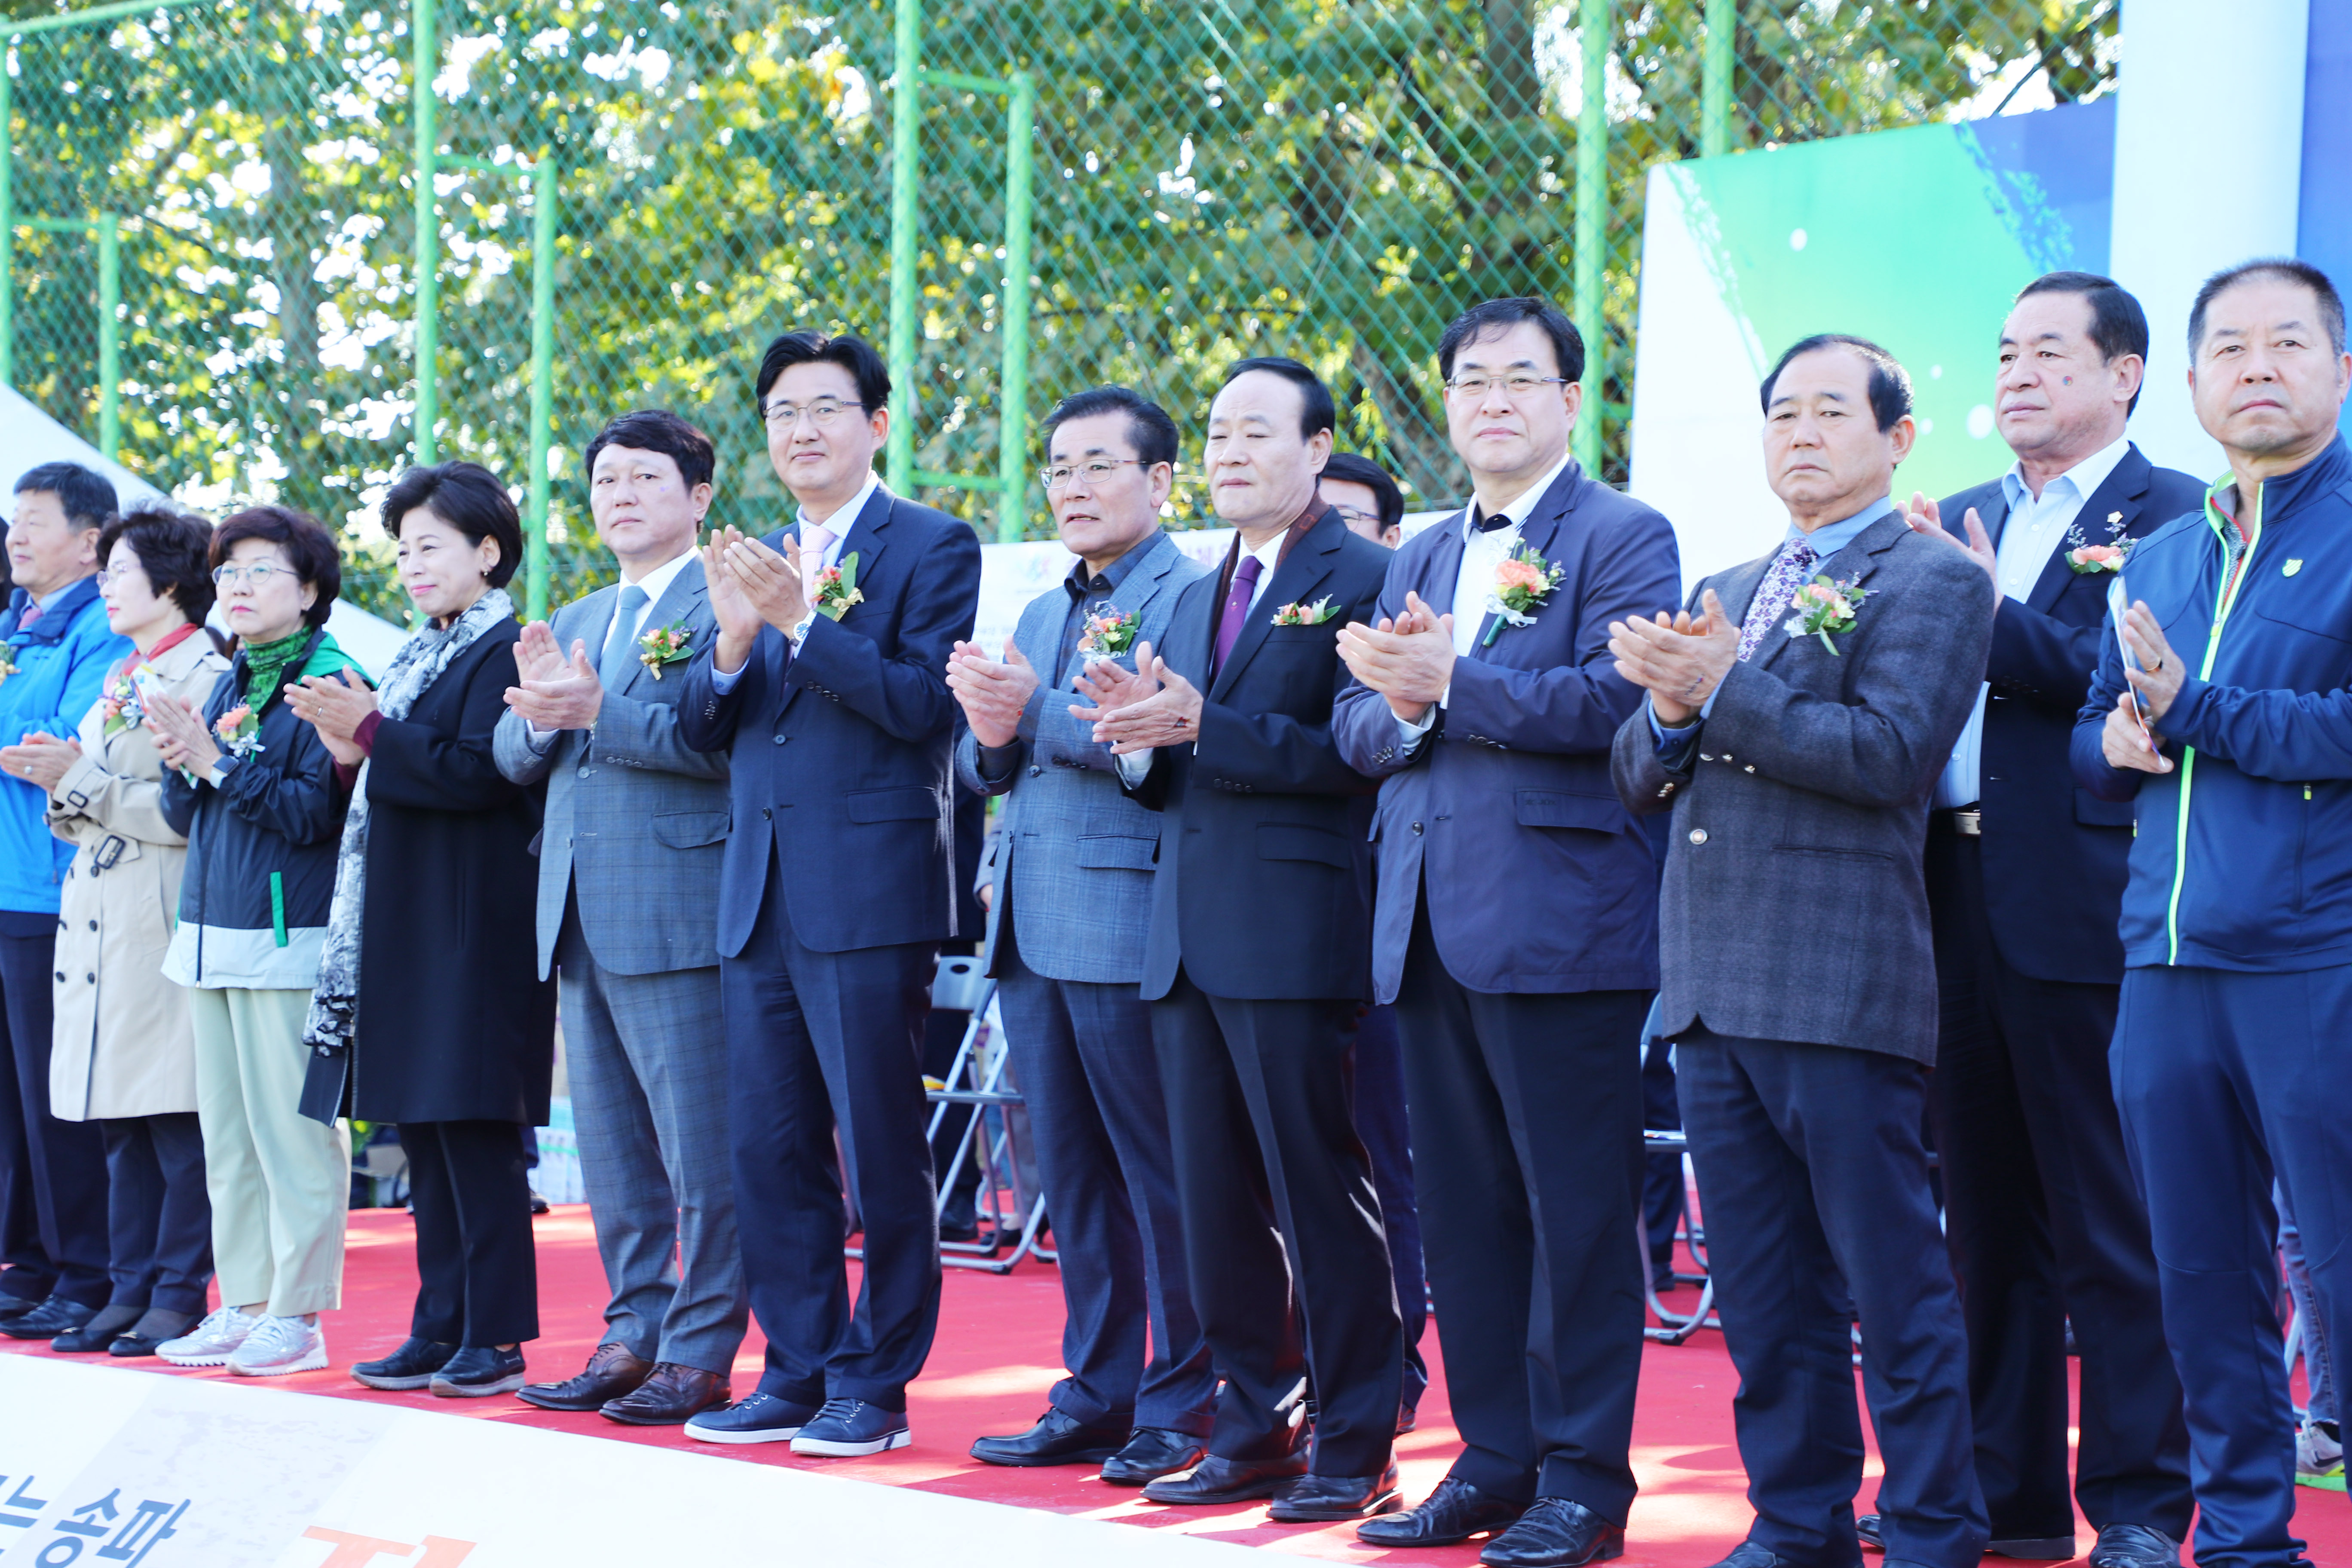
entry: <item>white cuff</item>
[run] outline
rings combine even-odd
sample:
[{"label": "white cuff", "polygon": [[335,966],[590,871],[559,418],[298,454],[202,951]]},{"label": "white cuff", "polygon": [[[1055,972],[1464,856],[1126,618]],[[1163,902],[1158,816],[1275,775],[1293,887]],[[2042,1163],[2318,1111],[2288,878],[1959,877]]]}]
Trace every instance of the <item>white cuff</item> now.
[{"label": "white cuff", "polygon": [[720,695],[730,693],[740,682],[756,649],[756,643],[751,652],[747,654],[744,666],[732,672],[720,670],[716,665],[714,657],[711,678],[715,692]]}]

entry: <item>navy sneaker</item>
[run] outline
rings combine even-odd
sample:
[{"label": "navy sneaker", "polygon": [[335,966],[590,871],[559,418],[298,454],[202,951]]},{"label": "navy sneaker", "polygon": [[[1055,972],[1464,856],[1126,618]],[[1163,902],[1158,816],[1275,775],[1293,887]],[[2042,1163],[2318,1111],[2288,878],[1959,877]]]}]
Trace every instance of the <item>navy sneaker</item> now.
[{"label": "navy sneaker", "polygon": [[742,1445],[793,1440],[818,1414],[821,1406],[789,1402],[756,1390],[743,1400],[727,1406],[698,1412],[686,1422],[684,1430],[688,1437],[710,1443]]},{"label": "navy sneaker", "polygon": [[910,1446],[911,1435],[905,1411],[890,1411],[860,1399],[830,1399],[793,1441],[793,1453],[801,1456],[827,1457],[862,1457]]},{"label": "navy sneaker", "polygon": [[481,1397],[514,1392],[528,1381],[526,1363],[519,1347],[508,1351],[489,1347],[462,1346],[443,1366],[429,1375],[428,1385],[432,1394],[449,1397]]},{"label": "navy sneaker", "polygon": [[353,1380],[365,1386],[384,1391],[410,1391],[426,1388],[458,1353],[458,1346],[411,1336],[387,1357],[354,1363],[350,1370]]}]

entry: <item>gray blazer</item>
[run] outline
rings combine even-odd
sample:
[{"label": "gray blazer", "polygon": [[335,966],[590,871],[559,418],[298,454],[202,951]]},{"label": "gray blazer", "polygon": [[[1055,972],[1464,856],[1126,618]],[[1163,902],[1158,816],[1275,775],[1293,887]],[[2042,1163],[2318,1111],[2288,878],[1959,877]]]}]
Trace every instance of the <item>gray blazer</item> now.
[{"label": "gray blazer", "polygon": [[[541,848],[536,925],[541,976],[550,974],[568,896],[577,878],[579,917],[591,953],[605,971],[625,975],[716,966],[719,869],[730,822],[727,754],[696,752],[678,739],[674,710],[684,690],[686,663],[668,665],[661,678],[636,663],[618,690],[607,689],[593,731],[563,731],[543,752],[531,745],[527,721],[509,710],[494,733],[494,757],[502,774],[518,784],[549,781]],[[644,624],[649,629],[682,622],[695,652],[709,647],[717,637],[700,562],[688,562],[654,605]],[[614,584],[558,610],[551,626],[562,647],[583,638],[593,654],[605,644],[620,591]]]},{"label": "gray blazer", "polygon": [[[1662,895],[1660,1034],[1671,1037],[1699,1023],[1719,1035],[1867,1048],[1933,1064],[1937,1029],[1936,971],[1921,861],[1931,791],[1971,710],[1986,665],[1996,601],[1990,575],[1948,544],[1915,535],[1898,514],[1874,523],[1818,570],[1834,579],[1855,579],[1869,594],[1834,654],[1775,627],[1751,661],[1732,667],[1682,768],[1662,765],[1645,703],[1616,732],[1612,770],[1620,798],[1635,814],[1675,813]],[[1707,578],[1733,620],[1741,620],[1769,564],[1770,555]]]},{"label": "gray blazer", "polygon": [[[997,937],[1009,896],[1017,901],[1017,946],[1029,969],[1050,979],[1106,984],[1137,984],[1141,978],[1161,819],[1121,794],[1110,752],[1067,711],[1076,696],[1073,680],[1056,689],[1041,685],[1019,724],[1019,760],[1003,778],[982,777],[977,742],[967,728],[959,732],[954,765],[964,786],[978,793],[1008,795],[983,877],[993,889],[987,925],[987,973],[997,975]],[[1163,534],[1128,574],[1111,601],[1119,611],[1139,616],[1139,639],[1160,647],[1181,590],[1203,571]],[[1015,645],[1042,674],[1055,661],[1070,600],[1058,584],[1025,606],[1015,631]],[[1118,660],[1131,669],[1132,654]]]}]

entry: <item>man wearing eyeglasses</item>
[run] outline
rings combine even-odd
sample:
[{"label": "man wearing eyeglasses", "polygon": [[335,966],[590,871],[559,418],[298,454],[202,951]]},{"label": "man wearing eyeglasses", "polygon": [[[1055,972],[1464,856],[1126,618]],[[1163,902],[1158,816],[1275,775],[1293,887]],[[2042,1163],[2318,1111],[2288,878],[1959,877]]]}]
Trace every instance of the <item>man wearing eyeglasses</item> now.
[{"label": "man wearing eyeglasses", "polygon": [[1412,1510],[1360,1524],[1358,1534],[1377,1546],[1432,1546],[1491,1532],[1482,1561],[1521,1568],[1565,1568],[1619,1555],[1634,1485],[1628,1453],[1643,1324],[1643,1258],[1631,1235],[1643,1174],[1638,1040],[1658,975],[1656,875],[1647,836],[1614,795],[1608,748],[1642,693],[1612,668],[1608,624],[1671,609],[1679,595],[1678,555],[1667,520],[1586,475],[1568,450],[1582,397],[1583,344],[1575,326],[1546,300],[1517,297],[1477,304],[1449,325],[1437,349],[1453,445],[1473,476],[1472,505],[1402,546],[1373,614],[1339,633],[1339,650],[1358,682],[1340,696],[1333,731],[1345,759],[1381,780],[1373,971],[1380,1001],[1396,1003],[1426,1255],[1454,1417],[1465,1447],[1439,1489]]},{"label": "man wearing eyeglasses", "polygon": [[1030,1431],[976,1441],[973,1457],[1008,1467],[1099,1462],[1104,1480],[1138,1487],[1195,1462],[1210,1429],[1216,1375],[1188,1287],[1164,1098],[1157,1074],[1149,1010],[1139,994],[1161,820],[1122,795],[1110,752],[1071,713],[1076,673],[1101,659],[1131,668],[1138,645],[1160,645],[1182,587],[1203,574],[1159,526],[1173,481],[1178,432],[1166,412],[1125,386],[1098,386],[1064,399],[1046,418],[1045,489],[1063,543],[1077,557],[1062,584],[1027,605],[999,663],[976,644],[960,643],[947,679],[969,721],[955,755],[964,787],[1005,799],[990,878],[988,973],[998,979],[1008,1044],[1034,1131],[1066,1308],[1064,1378]]},{"label": "man wearing eyeglasses", "polygon": [[[938,945],[956,934],[950,752],[955,708],[942,676],[956,642],[970,637],[979,595],[979,542],[968,523],[889,493],[872,468],[888,431],[890,379],[879,354],[860,338],[798,331],[770,343],[754,383],[773,468],[799,504],[798,522],[761,542],[726,528],[702,552],[717,639],[688,666],[678,710],[679,735],[695,750],[729,752],[732,825],[719,874],[719,936],[739,1227],[751,1305],[769,1344],[758,1391],[739,1404],[693,1416],[688,1435],[720,1444],[792,1441],[795,1454],[854,1458],[908,1446],[905,1390],[924,1364],[936,1326],[941,1274],[919,1056]],[[863,1281],[853,1310],[843,1255],[843,1173],[865,1227]]]}]

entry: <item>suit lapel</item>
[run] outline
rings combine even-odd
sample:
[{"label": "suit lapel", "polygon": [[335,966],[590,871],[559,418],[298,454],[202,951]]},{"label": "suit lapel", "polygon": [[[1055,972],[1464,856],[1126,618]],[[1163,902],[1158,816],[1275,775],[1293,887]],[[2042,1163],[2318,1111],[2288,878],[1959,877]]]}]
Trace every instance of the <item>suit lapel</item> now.
[{"label": "suit lapel", "polygon": [[[1832,559],[1849,563],[1844,576],[1859,587],[1876,571],[1882,554],[1892,548],[1909,529],[1908,523],[1899,510],[1871,523]],[[1803,639],[1787,635],[1779,625],[1768,630],[1753,661],[1759,666],[1769,665],[1787,647]],[[1830,563],[1817,563],[1814,572],[1804,580],[1824,574]]]},{"label": "suit lapel", "polygon": [[[1346,530],[1337,512],[1325,506],[1318,519],[1295,544],[1249,611],[1230,655],[1218,671],[1208,700],[1220,700],[1264,642],[1276,610],[1285,605],[1311,603],[1317,587],[1331,574],[1330,556],[1338,552]],[[1222,602],[1213,621],[1222,616]]]},{"label": "suit lapel", "polygon": [[1414,589],[1426,605],[1442,616],[1452,610],[1465,553],[1465,530],[1469,509],[1465,509],[1433,526],[1440,531]]},{"label": "suit lapel", "polygon": [[[2074,524],[2083,541],[2097,545],[2129,534],[2139,525],[2153,468],[2135,446],[2129,448],[2104,483],[2084,502]],[[2030,607],[2046,613],[2079,575],[2067,562],[2068,548],[2063,541],[2045,563],[2027,601]],[[2104,580],[2098,586],[2105,593]]]},{"label": "suit lapel", "polygon": [[[583,627],[581,636],[588,649],[592,665],[601,669],[604,650],[616,613],[620,586],[614,584],[599,590],[583,608],[583,618],[593,630]],[[568,658],[569,651],[567,647],[564,650]]]},{"label": "suit lapel", "polygon": [[857,557],[856,577],[859,586],[868,581],[886,547],[887,531],[896,499],[886,487],[878,484],[845,537],[836,562],[845,563],[854,552]]},{"label": "suit lapel", "polygon": [[[1991,543],[1997,552],[2004,535],[2009,509],[2005,486],[1997,484],[1993,499],[1983,508],[1979,510],[1979,516]],[[1947,531],[1966,542],[1965,509],[1961,517],[1946,520]]]},{"label": "suit lapel", "polygon": [[[657,600],[653,603],[642,625],[648,633],[686,620],[697,604],[708,595],[700,561],[689,560],[677,574]],[[620,689],[625,696],[643,682],[656,678],[641,659],[633,660]]]},{"label": "suit lapel", "polygon": [[[1531,511],[1520,532],[1518,548],[1531,549],[1547,563],[1550,562],[1555,542],[1580,495],[1582,469],[1571,459]],[[1484,611],[1468,657],[1485,660],[1498,652],[1508,639],[1498,637],[1490,647],[1486,640],[1497,617],[1492,611]],[[1451,585],[1459,581],[1459,563],[1464,547],[1458,526],[1454,536],[1454,569],[1436,580],[1448,584],[1448,606],[1451,603]]]}]

